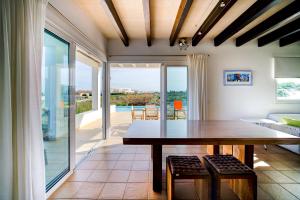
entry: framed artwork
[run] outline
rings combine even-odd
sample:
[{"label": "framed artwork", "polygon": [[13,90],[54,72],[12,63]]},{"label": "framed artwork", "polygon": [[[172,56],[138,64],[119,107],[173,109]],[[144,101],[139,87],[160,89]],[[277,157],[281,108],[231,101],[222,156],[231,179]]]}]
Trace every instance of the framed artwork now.
[{"label": "framed artwork", "polygon": [[252,70],[224,70],[224,86],[235,86],[233,85],[242,86],[252,86],[253,84]]}]

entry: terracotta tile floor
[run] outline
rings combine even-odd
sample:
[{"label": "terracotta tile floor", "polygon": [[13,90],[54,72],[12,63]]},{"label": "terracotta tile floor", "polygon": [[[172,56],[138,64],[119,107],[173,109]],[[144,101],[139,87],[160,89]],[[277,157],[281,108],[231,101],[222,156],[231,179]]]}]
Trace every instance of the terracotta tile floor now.
[{"label": "terracotta tile floor", "polygon": [[[121,144],[121,138],[108,141],[104,145],[97,149],[76,168],[74,174],[48,199],[166,199],[166,194],[165,187],[161,194],[152,191],[152,170],[150,154],[150,146],[127,146]],[[255,146],[255,170],[257,173],[259,185],[258,188],[258,199],[263,200],[271,199],[280,200],[300,200],[300,156],[294,154],[275,146],[269,146],[266,152],[262,146]],[[206,146],[164,146],[163,153],[164,158],[167,154],[185,155],[192,155],[203,156],[206,152]],[[193,182],[189,180],[182,180],[176,184],[176,198],[181,199],[198,199],[194,189]],[[165,162],[163,162],[163,168],[165,168]],[[223,194],[223,199],[227,199]]]}]

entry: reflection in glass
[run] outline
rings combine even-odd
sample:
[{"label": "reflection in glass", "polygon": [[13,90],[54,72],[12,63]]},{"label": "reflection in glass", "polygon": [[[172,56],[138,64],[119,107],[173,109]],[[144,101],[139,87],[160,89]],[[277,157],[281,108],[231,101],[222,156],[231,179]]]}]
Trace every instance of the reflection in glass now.
[{"label": "reflection in glass", "polygon": [[42,72],[42,128],[44,143],[45,166],[46,172],[46,180],[47,190],[49,190],[63,175],[69,171],[69,114],[70,96],[69,91],[70,87],[69,80],[69,44],[51,33],[45,30],[44,39]]},{"label": "reflection in glass", "polygon": [[187,68],[186,66],[180,67],[175,66],[177,67],[167,67],[167,118],[168,120],[172,120],[187,119]]},{"label": "reflection in glass", "polygon": [[165,137],[170,138],[185,138],[189,135],[186,134],[189,134],[188,129],[188,121],[186,120],[175,121],[173,120],[166,120],[160,123],[165,124],[162,126],[166,126],[165,129]]}]

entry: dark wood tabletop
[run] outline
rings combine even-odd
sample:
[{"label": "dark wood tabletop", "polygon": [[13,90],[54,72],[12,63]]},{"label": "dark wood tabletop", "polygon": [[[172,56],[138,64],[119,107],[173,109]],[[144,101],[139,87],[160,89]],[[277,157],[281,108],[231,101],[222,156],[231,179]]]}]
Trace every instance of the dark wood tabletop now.
[{"label": "dark wood tabletop", "polygon": [[135,121],[129,128],[127,133],[123,138],[123,144],[162,144],[160,145],[168,144],[211,144],[222,145],[241,144],[245,145],[250,144],[300,144],[300,138],[286,133],[242,121],[212,120],[203,121],[195,120],[167,120],[163,121],[159,120],[145,120],[141,121]]},{"label": "dark wood tabletop", "polygon": [[251,168],[253,168],[254,158],[254,145],[259,144],[300,144],[300,138],[289,134],[259,126],[248,122],[238,121],[210,120],[205,121],[193,120],[169,120],[165,121],[155,120],[143,120],[139,121],[135,121],[129,128],[127,133],[123,138],[123,144],[140,145],[152,145],[153,175],[153,190],[157,192],[161,191],[162,187],[162,145],[207,145],[208,150],[213,144],[213,154],[219,154],[219,145],[233,145],[238,147],[238,156],[234,151],[233,154],[235,156]]}]

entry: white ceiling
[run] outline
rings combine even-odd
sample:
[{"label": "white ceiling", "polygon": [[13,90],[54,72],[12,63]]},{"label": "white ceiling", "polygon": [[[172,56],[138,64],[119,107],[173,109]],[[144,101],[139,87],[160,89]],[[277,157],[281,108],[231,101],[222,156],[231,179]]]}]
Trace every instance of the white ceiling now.
[{"label": "white ceiling", "polygon": [[[151,26],[152,38],[157,39],[164,39],[169,38],[181,0],[150,0],[151,22]],[[130,39],[146,39],[142,0],[113,0],[114,5],[124,27]],[[192,37],[204,21],[214,7],[220,0],[194,0],[190,10],[179,35],[179,37]],[[99,29],[104,35],[107,38],[119,38],[104,10],[102,7],[100,0],[72,0],[72,3],[74,3],[86,12],[90,19],[96,23]],[[205,39],[211,40],[228,26],[232,22],[257,0],[238,0],[233,6],[222,18],[204,38]],[[235,38],[258,24],[275,13],[282,8],[294,0],[282,0],[281,2],[270,9],[232,37]]]}]

